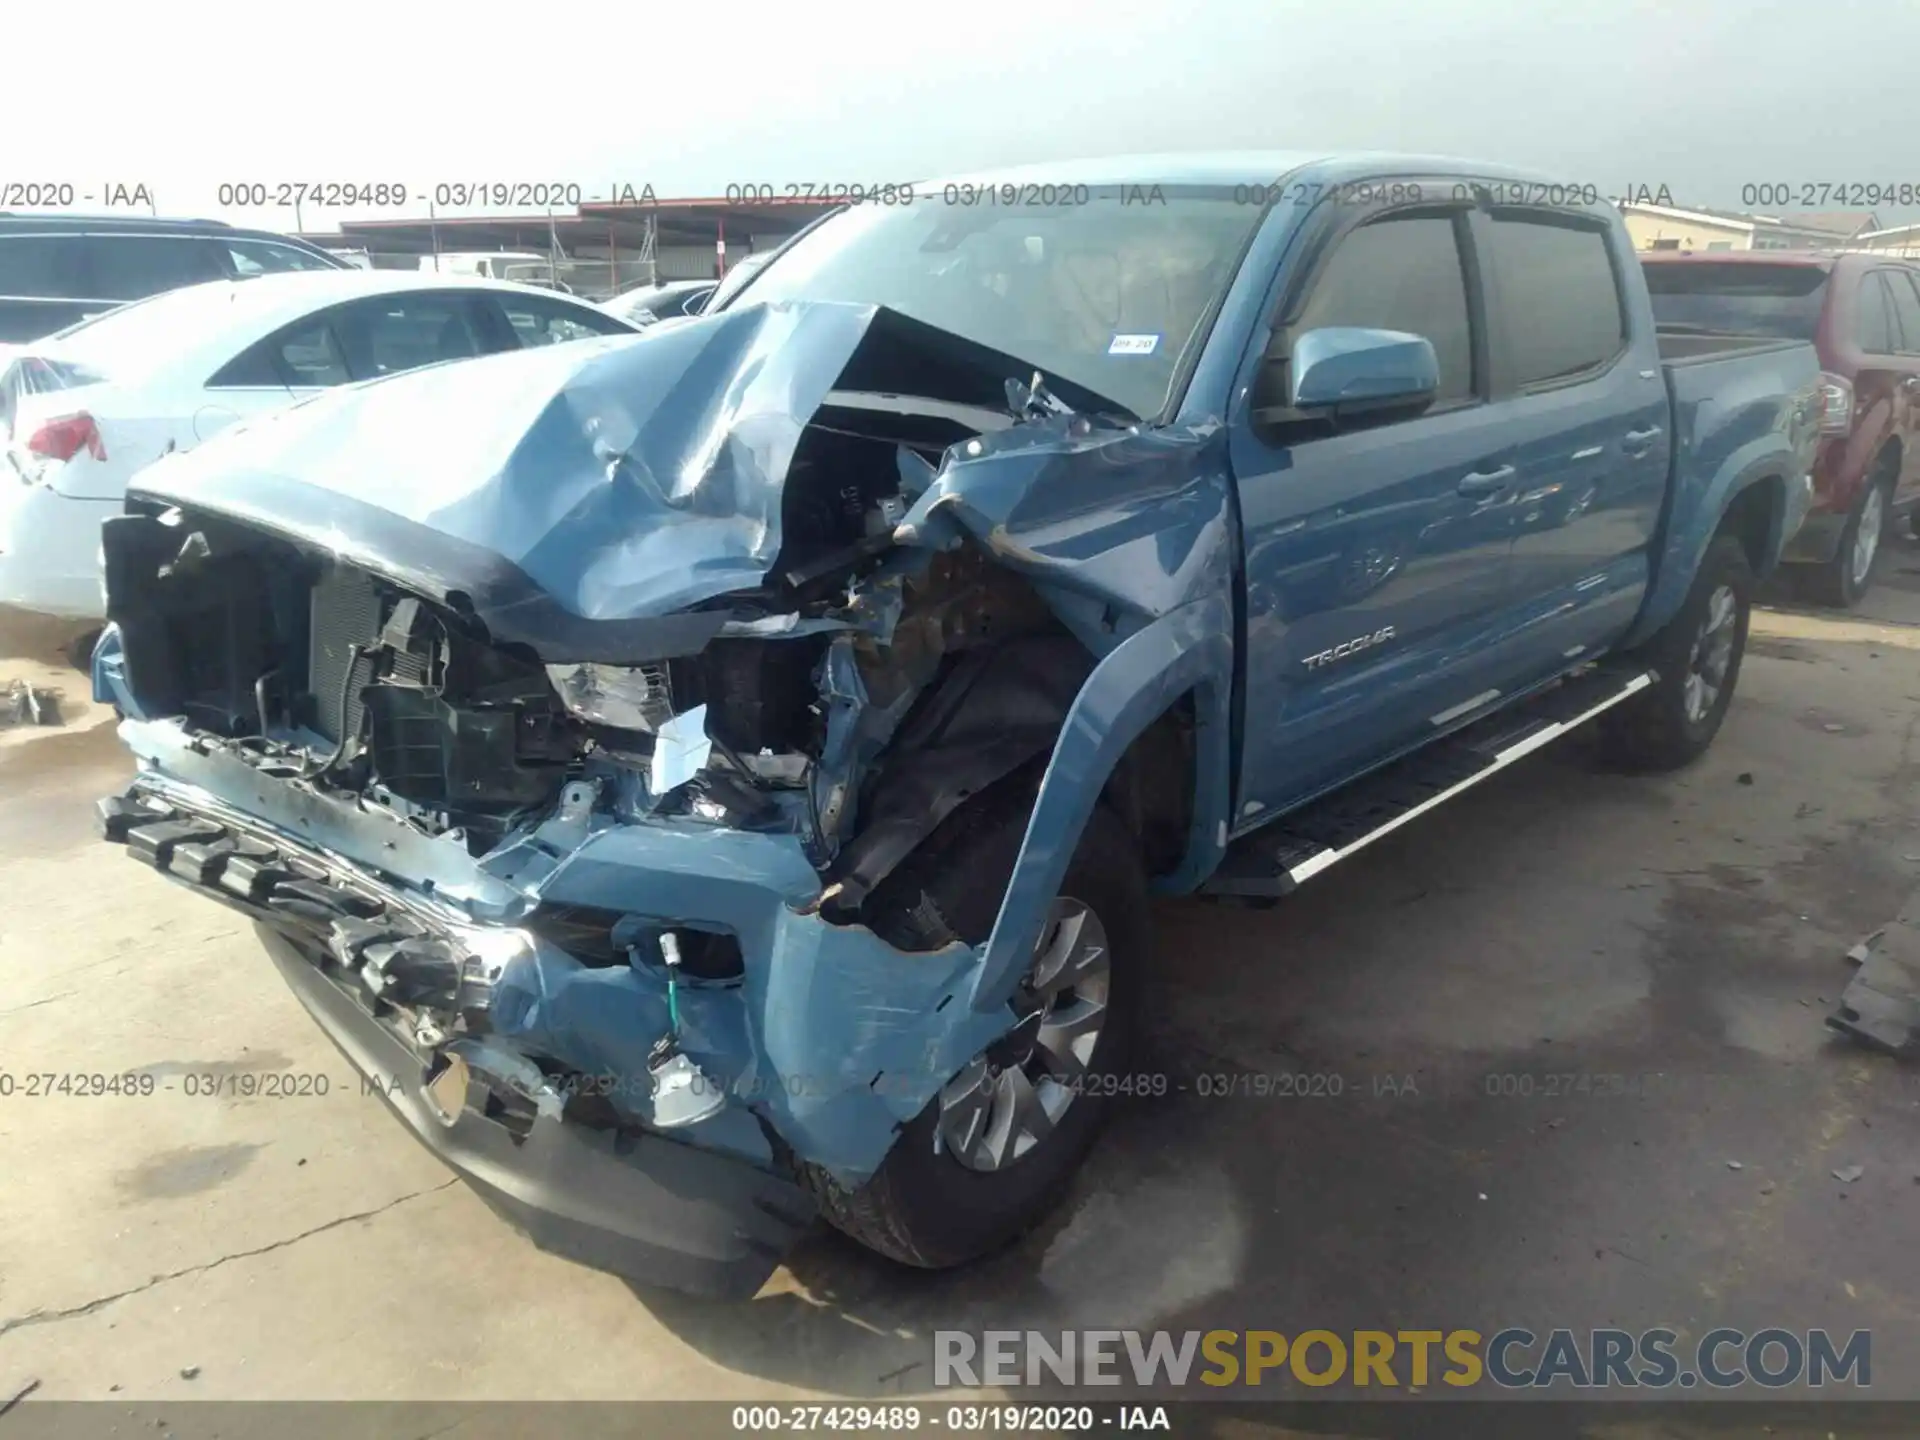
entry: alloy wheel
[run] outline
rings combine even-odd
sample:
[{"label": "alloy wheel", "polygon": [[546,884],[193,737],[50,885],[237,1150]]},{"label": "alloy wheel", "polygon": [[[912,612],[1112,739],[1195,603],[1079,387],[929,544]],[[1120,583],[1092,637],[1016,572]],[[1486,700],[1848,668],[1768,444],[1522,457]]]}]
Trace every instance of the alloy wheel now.
[{"label": "alloy wheel", "polygon": [[1871,571],[1878,549],[1884,527],[1885,511],[1885,491],[1877,484],[1868,493],[1863,502],[1861,513],[1856,526],[1851,558],[1851,575],[1856,588],[1864,585]]},{"label": "alloy wheel", "polygon": [[1713,591],[1691,652],[1684,684],[1684,698],[1687,720],[1697,725],[1711,712],[1725,686],[1733,655],[1737,629],[1738,603],[1731,586],[1722,584]]},{"label": "alloy wheel", "polygon": [[1045,1141],[1077,1096],[1106,1020],[1112,956],[1100,918],[1083,902],[1064,896],[1055,900],[1034,953],[1034,962],[1014,1001],[1022,1017],[1008,1036],[972,1060],[941,1092],[936,1144],[969,1169],[994,1172],[1028,1154]]}]

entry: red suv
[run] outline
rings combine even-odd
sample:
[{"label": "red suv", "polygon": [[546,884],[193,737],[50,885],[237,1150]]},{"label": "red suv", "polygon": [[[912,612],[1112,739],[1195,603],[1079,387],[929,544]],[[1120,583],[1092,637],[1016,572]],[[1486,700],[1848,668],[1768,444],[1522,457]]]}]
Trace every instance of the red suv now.
[{"label": "red suv", "polygon": [[1785,554],[1812,599],[1848,608],[1867,591],[1889,519],[1913,516],[1920,493],[1920,264],[1864,253],[1763,252],[1649,253],[1641,256],[1659,327],[1682,332],[1754,334],[1814,342],[1822,364],[1826,415],[1813,473],[1816,493],[1812,511]]}]

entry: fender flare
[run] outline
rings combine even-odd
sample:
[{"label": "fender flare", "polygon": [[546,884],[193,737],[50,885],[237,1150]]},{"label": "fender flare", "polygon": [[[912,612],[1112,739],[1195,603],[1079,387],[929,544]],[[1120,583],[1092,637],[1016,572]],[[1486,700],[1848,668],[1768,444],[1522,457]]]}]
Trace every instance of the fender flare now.
[{"label": "fender flare", "polygon": [[985,1012],[1007,1004],[1084,830],[1112,772],[1135,738],[1189,691],[1195,692],[1195,798],[1187,853],[1178,871],[1161,882],[1160,889],[1191,890],[1214,868],[1225,848],[1229,786],[1233,644],[1232,616],[1226,597],[1211,597],[1179,607],[1129,637],[1101,660],[1076,696],[1048,762],[993,930],[982,950],[969,1001],[974,1012]]},{"label": "fender flare", "polygon": [[1766,551],[1776,563],[1787,538],[1786,517],[1793,504],[1792,487],[1777,447],[1767,446],[1740,465],[1725,467],[1685,521],[1671,526],[1660,545],[1653,583],[1639,617],[1617,648],[1630,648],[1646,641],[1673,617],[1685,600],[1708,546],[1741,496],[1759,485],[1777,481],[1782,487],[1782,504],[1774,507]]}]

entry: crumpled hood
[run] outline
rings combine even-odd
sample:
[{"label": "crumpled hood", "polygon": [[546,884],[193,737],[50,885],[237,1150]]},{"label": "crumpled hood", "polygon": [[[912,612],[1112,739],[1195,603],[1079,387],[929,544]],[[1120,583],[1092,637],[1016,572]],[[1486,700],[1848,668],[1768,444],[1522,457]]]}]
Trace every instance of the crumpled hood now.
[{"label": "crumpled hood", "polygon": [[781,546],[781,490],[800,435],[880,312],[873,306],[794,301],[753,307],[626,337],[570,343],[441,365],[345,389],[246,425],[146,469],[131,493],[247,521],[326,550],[444,598],[461,596],[500,637],[539,640],[543,651],[589,658],[625,627],[599,624],[657,617],[763,581]]}]

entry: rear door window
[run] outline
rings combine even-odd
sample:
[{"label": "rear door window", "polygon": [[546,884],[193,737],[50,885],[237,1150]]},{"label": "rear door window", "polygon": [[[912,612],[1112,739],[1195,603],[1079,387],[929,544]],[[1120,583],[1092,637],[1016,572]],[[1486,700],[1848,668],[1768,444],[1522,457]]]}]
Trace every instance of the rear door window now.
[{"label": "rear door window", "polygon": [[481,320],[468,293],[439,291],[372,297],[330,307],[261,341],[226,365],[208,383],[213,387],[283,385],[298,388],[323,388],[394,374],[431,364],[483,354]]},{"label": "rear door window", "polygon": [[344,348],[347,365],[355,379],[371,379],[441,362],[474,357],[485,351],[480,341],[480,321],[468,292],[439,291],[395,294],[351,302],[328,311],[332,328]]},{"label": "rear door window", "polygon": [[1500,307],[1499,352],[1504,356],[1511,381],[1519,389],[1555,384],[1598,370],[1624,351],[1627,339],[1626,314],[1604,227],[1590,221],[1540,212],[1494,210],[1488,230],[1488,261]]},{"label": "rear door window", "polygon": [[1909,356],[1920,355],[1920,284],[1911,272],[1889,270],[1882,274],[1891,296],[1896,331],[1895,338],[1898,353]]},{"label": "rear door window", "polygon": [[1895,331],[1889,295],[1880,274],[1876,272],[1864,277],[1855,295],[1853,337],[1857,346],[1868,355],[1884,355],[1895,353]]},{"label": "rear door window", "polygon": [[331,325],[321,321],[294,332],[281,340],[277,347],[292,385],[306,387],[327,387],[347,383],[352,377],[342,346]]},{"label": "rear door window", "polygon": [[487,298],[490,303],[497,305],[521,348],[549,345],[602,335],[631,333],[632,327],[613,317],[588,308],[540,298],[492,291]]},{"label": "rear door window", "polygon": [[77,237],[52,235],[0,235],[0,297],[31,298],[92,298],[85,289],[85,279]]},{"label": "rear door window", "polygon": [[255,388],[264,387],[323,388],[347,383],[354,378],[348,369],[343,349],[325,317],[312,317],[255,344],[216,373],[208,382],[209,388]]},{"label": "rear door window", "polygon": [[220,242],[229,259],[235,278],[250,278],[261,274],[297,271],[317,271],[337,268],[318,256],[293,246],[253,239],[231,239]]},{"label": "rear door window", "polygon": [[79,237],[90,278],[89,283],[92,297],[125,301],[134,300],[192,284],[228,278],[212,241],[204,237],[172,235],[94,235]]}]

